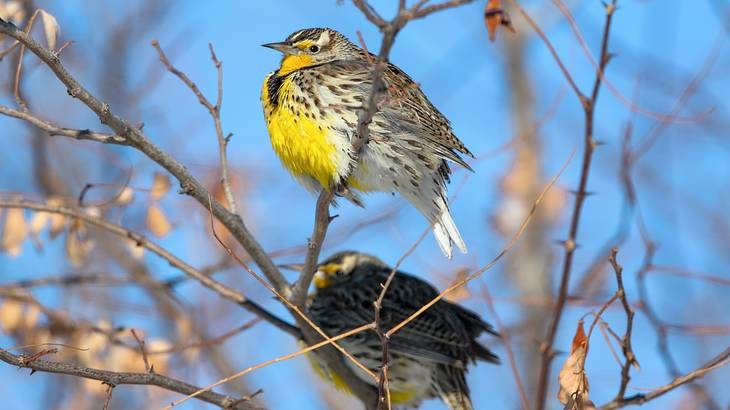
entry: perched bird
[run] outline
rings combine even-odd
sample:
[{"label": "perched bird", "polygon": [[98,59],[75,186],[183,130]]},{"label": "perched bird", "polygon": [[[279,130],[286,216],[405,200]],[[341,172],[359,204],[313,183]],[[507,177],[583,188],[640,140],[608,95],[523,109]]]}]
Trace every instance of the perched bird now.
[{"label": "perched bird", "polygon": [[[472,406],[465,376],[468,364],[477,360],[498,363],[498,357],[475,340],[484,332],[496,335],[495,330],[475,313],[445,300],[441,300],[394,334],[389,340],[389,350],[392,360],[388,370],[391,402],[401,408],[415,408],[425,399],[440,398],[453,410],[471,410]],[[313,321],[328,335],[333,336],[374,321],[374,303],[392,269],[375,256],[349,251],[335,254],[318,266],[314,281],[316,289],[308,300],[307,307]],[[439,294],[436,289],[423,280],[399,271],[395,275],[382,301],[381,326],[386,331],[398,324]],[[382,363],[382,346],[379,338],[374,331],[367,331],[342,339],[339,343],[367,368],[377,374]],[[315,357],[312,361],[320,376],[325,376],[339,388],[346,388],[342,380]],[[347,359],[348,364],[363,381],[374,385],[373,380]]]},{"label": "perched bird", "polygon": [[[452,242],[465,254],[466,246],[450,214],[446,194],[446,186],[451,172],[447,160],[471,169],[458,154],[473,156],[454,134],[448,121],[431,103],[412,79],[395,65],[388,64],[383,76],[386,96],[369,127],[371,137],[360,153],[358,165],[353,164],[352,140],[356,137],[357,113],[369,96],[372,85],[372,70],[375,57],[358,47],[337,31],[327,28],[312,28],[294,32],[283,42],[263,44],[284,54],[280,67],[265,78],[261,98],[272,145],[284,166],[309,190],[316,193],[321,189],[342,188],[336,193],[361,206],[360,198],[349,187],[362,192],[399,192],[431,222],[439,246],[449,259],[452,255]],[[343,181],[352,168],[352,173],[348,181]]]}]

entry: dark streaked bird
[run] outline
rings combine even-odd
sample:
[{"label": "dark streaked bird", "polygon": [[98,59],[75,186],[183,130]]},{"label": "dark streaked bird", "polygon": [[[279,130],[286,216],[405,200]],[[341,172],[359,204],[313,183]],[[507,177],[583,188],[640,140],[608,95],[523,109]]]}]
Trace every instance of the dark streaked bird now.
[{"label": "dark streaked bird", "polygon": [[[392,360],[389,369],[389,381],[392,403],[400,408],[418,407],[424,399],[439,398],[453,410],[471,410],[472,406],[466,379],[467,366],[480,360],[498,364],[498,357],[476,340],[483,333],[496,334],[493,328],[473,312],[442,299],[392,336],[389,345]],[[332,337],[375,320],[373,302],[377,299],[392,268],[374,256],[350,251],[335,254],[319,265],[314,280],[316,289],[308,300],[308,309],[313,321]],[[423,280],[399,271],[395,276],[384,297],[381,314],[381,324],[386,331],[398,324],[439,294],[435,288]],[[340,340],[341,345],[373,372],[377,373],[382,362],[382,349],[380,339],[374,331],[366,331]],[[333,373],[313,355],[315,370],[340,388],[347,389],[339,376]],[[373,380],[348,360],[348,364],[363,381],[374,385]]]}]

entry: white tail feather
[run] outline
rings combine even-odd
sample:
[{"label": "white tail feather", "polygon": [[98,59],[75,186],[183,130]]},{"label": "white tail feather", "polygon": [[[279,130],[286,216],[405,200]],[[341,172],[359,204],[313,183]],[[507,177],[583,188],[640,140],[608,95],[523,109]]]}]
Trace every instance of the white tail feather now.
[{"label": "white tail feather", "polygon": [[448,209],[444,209],[433,226],[434,235],[443,253],[448,259],[452,259],[452,242],[462,253],[467,254],[467,248],[450,214]]},{"label": "white tail feather", "polygon": [[440,248],[444,254],[448,259],[452,259],[452,252],[451,241],[448,234],[440,222],[435,222],[433,225],[433,232],[436,240]]},{"label": "white tail feather", "polygon": [[440,216],[440,222],[445,228],[451,240],[462,253],[465,254],[468,252],[466,245],[461,236],[460,233],[453,220],[448,209],[445,209]]}]

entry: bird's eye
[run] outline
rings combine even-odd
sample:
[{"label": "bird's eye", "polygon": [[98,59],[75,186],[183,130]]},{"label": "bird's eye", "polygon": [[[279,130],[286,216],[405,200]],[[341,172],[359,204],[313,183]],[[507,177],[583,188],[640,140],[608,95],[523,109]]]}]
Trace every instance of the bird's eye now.
[{"label": "bird's eye", "polygon": [[309,47],[309,51],[313,53],[317,53],[320,49],[317,45],[313,45]]}]

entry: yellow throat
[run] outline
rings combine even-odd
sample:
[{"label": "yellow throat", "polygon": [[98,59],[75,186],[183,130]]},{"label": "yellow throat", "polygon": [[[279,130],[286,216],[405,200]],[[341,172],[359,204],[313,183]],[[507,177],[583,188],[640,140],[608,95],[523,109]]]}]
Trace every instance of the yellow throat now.
[{"label": "yellow throat", "polygon": [[311,63],[301,56],[286,56],[282,62],[280,70],[268,75],[263,83],[262,98],[267,126],[273,148],[285,167],[296,176],[308,175],[314,178],[327,189],[336,177],[335,148],[328,138],[329,128],[325,118],[319,118],[307,111],[306,107],[295,99],[291,73],[297,69]]}]

